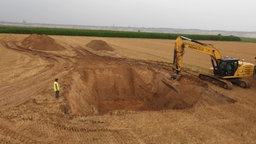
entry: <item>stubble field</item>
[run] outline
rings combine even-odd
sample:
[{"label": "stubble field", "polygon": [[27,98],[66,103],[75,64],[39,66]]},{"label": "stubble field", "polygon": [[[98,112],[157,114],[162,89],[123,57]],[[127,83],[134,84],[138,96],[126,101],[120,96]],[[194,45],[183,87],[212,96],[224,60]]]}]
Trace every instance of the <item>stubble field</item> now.
[{"label": "stubble field", "polygon": [[[162,79],[173,73],[171,68],[174,40],[133,39],[67,36],[23,35],[1,34],[0,39],[0,141],[4,143],[107,143],[220,143],[256,143],[256,99],[256,79],[252,80],[253,84],[250,89],[244,89],[234,86],[232,90],[225,90],[200,80],[195,76],[198,70],[203,71],[211,67],[209,56],[186,50],[184,58],[185,66],[193,70],[186,69],[184,76],[177,84],[179,91],[171,88],[163,83]],[[203,41],[212,44],[220,50],[224,56],[236,57],[255,64],[256,48],[256,43],[232,42],[223,42]],[[61,87],[60,99],[55,99],[53,89],[53,81],[57,77]]]}]

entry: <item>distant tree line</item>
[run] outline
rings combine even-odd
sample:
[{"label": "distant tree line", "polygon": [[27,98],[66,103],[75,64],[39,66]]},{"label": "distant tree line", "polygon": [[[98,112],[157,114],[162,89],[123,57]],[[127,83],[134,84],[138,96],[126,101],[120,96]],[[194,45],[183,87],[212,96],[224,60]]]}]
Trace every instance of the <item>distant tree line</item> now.
[{"label": "distant tree line", "polygon": [[[0,26],[0,33],[4,33],[23,34],[39,34],[56,35],[77,36],[87,36],[106,37],[110,37],[131,38],[140,38],[161,39],[175,39],[181,34],[162,33],[149,32],[145,32],[137,31],[138,32],[124,31],[104,30],[94,30],[78,29],[58,28],[53,28],[33,27],[25,27],[5,26]],[[182,34],[184,36],[197,40],[205,40],[226,41],[241,41],[240,37],[234,36],[224,36],[220,34],[216,35],[206,35],[186,34]]]}]

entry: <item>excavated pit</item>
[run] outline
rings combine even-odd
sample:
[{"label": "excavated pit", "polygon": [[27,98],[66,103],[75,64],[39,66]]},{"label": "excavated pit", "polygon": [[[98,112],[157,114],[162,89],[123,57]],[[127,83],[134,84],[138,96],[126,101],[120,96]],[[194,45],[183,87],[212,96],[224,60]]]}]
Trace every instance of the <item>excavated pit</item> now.
[{"label": "excavated pit", "polygon": [[183,109],[190,108],[196,105],[212,105],[230,103],[235,101],[209,89],[207,85],[196,77],[185,75],[176,83],[178,83],[177,87],[180,91],[179,93],[162,82],[162,79],[168,75],[168,71],[152,65],[143,63],[138,61],[130,62],[126,60],[101,58],[98,60],[94,58],[89,58],[92,62],[91,64],[88,59],[84,59],[79,62],[78,70],[79,72],[75,74],[73,78],[76,83],[73,84],[71,100],[71,108],[74,113],[83,115],[92,114],[102,114],[115,111],[156,111],[170,109]]}]

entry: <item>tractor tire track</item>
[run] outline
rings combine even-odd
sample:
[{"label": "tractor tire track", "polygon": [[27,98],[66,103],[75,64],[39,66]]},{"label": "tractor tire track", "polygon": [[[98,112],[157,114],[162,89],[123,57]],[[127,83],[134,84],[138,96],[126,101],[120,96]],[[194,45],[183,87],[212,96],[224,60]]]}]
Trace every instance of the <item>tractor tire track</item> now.
[{"label": "tractor tire track", "polygon": [[15,139],[13,140],[20,142],[18,143],[31,144],[36,144],[38,143],[39,144],[43,142],[37,141],[35,140],[20,134],[19,134],[16,132],[7,128],[1,127],[0,128],[0,134],[6,137],[9,137],[11,139]]},{"label": "tractor tire track", "polygon": [[[1,97],[0,101],[0,105],[4,106],[4,110],[12,106],[18,105],[28,100],[35,95],[44,91],[41,87],[42,84],[47,85],[46,83],[49,83],[49,79],[53,79],[50,76],[54,74],[50,71],[48,66],[51,64],[51,70],[54,71],[58,71],[64,67],[65,71],[67,71],[71,68],[72,62],[66,57],[59,56],[54,54],[49,54],[45,52],[32,50],[30,49],[26,49],[15,44],[15,42],[2,42],[2,45],[6,47],[5,48],[20,52],[28,56],[29,57],[35,57],[44,61],[45,63],[40,70],[37,70],[35,74],[30,77],[16,82],[7,87],[8,86],[4,87],[4,86],[0,88],[2,97]],[[32,83],[32,82],[36,82],[34,81],[40,81],[40,85]],[[12,94],[8,96],[3,96],[8,94],[11,90],[13,92]],[[24,97],[23,93],[29,93]],[[22,89],[22,91],[18,91],[18,89]]]}]

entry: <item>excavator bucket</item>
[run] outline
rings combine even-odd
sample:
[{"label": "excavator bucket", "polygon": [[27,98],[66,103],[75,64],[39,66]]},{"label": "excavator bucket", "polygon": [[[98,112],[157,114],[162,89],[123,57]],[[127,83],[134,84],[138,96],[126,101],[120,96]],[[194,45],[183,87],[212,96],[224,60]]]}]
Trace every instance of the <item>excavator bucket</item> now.
[{"label": "excavator bucket", "polygon": [[162,81],[163,83],[174,90],[178,93],[180,93],[179,83],[178,82],[176,78],[176,80],[171,78],[163,78]]},{"label": "excavator bucket", "polygon": [[178,80],[176,81],[180,80],[181,76],[180,74],[172,74],[170,78],[168,79],[173,80]]}]

